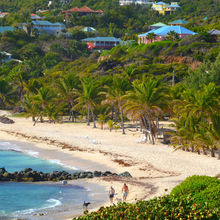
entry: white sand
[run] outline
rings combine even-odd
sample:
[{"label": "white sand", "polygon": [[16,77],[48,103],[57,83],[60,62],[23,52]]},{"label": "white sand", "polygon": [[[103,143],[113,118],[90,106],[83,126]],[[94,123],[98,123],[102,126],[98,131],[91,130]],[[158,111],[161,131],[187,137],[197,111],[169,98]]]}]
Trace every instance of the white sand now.
[{"label": "white sand", "polygon": [[[18,118],[12,118],[17,123],[6,125],[0,123],[0,139],[5,140],[12,140],[35,143],[37,147],[54,151],[61,151],[69,154],[73,156],[98,163],[100,166],[104,165],[114,170],[118,173],[129,171],[134,178],[130,180],[119,180],[111,178],[95,178],[88,181],[98,183],[107,187],[114,186],[118,194],[116,197],[121,198],[121,188],[124,181],[128,183],[130,191],[128,198],[129,203],[137,199],[143,199],[152,197],[156,195],[163,195],[167,188],[169,193],[171,189],[182,181],[188,176],[195,175],[205,175],[214,176],[220,173],[220,160],[203,155],[199,155],[195,153],[187,152],[181,150],[175,151],[170,147],[158,142],[154,145],[143,143],[138,143],[143,137],[143,133],[128,130],[124,136],[120,130],[116,131],[100,130],[100,128],[95,129],[82,123],[67,123],[59,124],[37,123],[35,127],[30,119]],[[62,149],[64,143],[74,148],[70,151],[69,149]],[[91,170],[95,169],[93,166]]]}]

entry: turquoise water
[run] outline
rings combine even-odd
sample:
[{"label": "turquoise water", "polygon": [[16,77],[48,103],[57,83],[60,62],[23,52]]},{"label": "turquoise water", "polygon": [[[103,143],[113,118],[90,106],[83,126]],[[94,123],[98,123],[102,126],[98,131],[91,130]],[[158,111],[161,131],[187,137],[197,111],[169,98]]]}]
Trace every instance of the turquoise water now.
[{"label": "turquoise water", "polygon": [[71,203],[74,208],[74,204],[83,204],[83,201],[88,201],[88,193],[83,187],[75,186],[70,186],[42,184],[24,183],[0,183],[0,219],[4,216],[19,216],[27,214],[35,213],[59,206]]},{"label": "turquoise water", "polygon": [[31,156],[24,154],[20,152],[14,151],[8,151],[0,150],[0,167],[4,167],[8,172],[20,171],[24,169],[25,168],[32,168],[33,170],[45,172],[52,172],[56,170],[59,171],[65,170],[69,172],[70,172],[74,171],[64,167],[63,167],[57,163],[56,162],[58,161],[50,161]]},{"label": "turquoise water", "polygon": [[[5,216],[14,216],[18,217],[27,214],[41,212],[42,210],[49,209],[56,207],[61,207],[66,204],[72,204],[73,206],[80,203],[80,209],[84,201],[88,201],[88,193],[86,189],[82,187],[78,186],[65,185],[59,184],[50,184],[24,183],[4,182],[0,182],[0,220]],[[31,168],[38,171],[47,172],[51,172],[55,170],[59,171],[64,170],[70,171],[70,170],[56,163],[51,162],[46,160],[35,157],[18,152],[9,150],[0,150],[0,167],[5,167],[6,170],[10,172],[23,170],[25,168]]]}]

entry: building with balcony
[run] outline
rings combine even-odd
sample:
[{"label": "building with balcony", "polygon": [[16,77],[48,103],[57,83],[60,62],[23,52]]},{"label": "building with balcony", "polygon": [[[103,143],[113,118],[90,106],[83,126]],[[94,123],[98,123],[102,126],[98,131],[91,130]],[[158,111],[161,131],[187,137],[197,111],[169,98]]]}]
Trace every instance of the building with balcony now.
[{"label": "building with balcony", "polygon": [[[171,31],[177,33],[179,38],[182,39],[187,38],[185,37],[191,36],[196,34],[198,34],[181,26],[166,26],[155,30],[151,30],[151,31],[145,33],[138,36],[138,43],[141,44],[141,43],[148,44],[157,41],[161,41],[166,40],[168,36]],[[155,34],[153,39],[149,39],[148,36],[151,33]]]},{"label": "building with balcony", "polygon": [[122,42],[121,39],[113,37],[95,37],[93,38],[87,38],[82,40],[82,42],[84,42],[89,46],[87,47],[91,50],[106,50],[111,49],[116,46],[120,44]]},{"label": "building with balcony", "polygon": [[[32,24],[32,29],[36,29],[40,35],[46,34],[53,35],[57,35],[55,36],[59,35],[59,33],[65,29],[65,25],[64,24],[59,22],[54,23],[48,22],[50,21],[35,20],[31,22]],[[23,24],[23,29],[26,30],[27,28],[26,29],[26,24]]]},{"label": "building with balcony", "polygon": [[176,12],[176,10],[180,8],[180,7],[177,2],[171,2],[171,4],[166,3],[162,2],[158,2],[158,3],[155,2],[154,4],[153,2],[152,9],[156,11],[160,14],[164,15],[168,14],[172,14]]}]

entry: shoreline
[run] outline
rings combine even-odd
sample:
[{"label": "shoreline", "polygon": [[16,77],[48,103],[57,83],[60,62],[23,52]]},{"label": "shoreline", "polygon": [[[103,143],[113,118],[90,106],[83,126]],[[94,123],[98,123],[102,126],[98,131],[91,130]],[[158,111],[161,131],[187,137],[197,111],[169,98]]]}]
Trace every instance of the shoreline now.
[{"label": "shoreline", "polygon": [[[143,144],[138,142],[143,136],[141,133],[128,131],[126,135],[121,134],[119,130],[110,132],[106,130],[94,129],[82,123],[56,124],[38,123],[34,128],[30,119],[18,118],[13,118],[16,124],[8,125],[0,124],[0,139],[3,140],[19,141],[27,144],[32,144],[43,151],[49,151],[48,158],[55,152],[57,158],[64,164],[71,165],[76,167],[76,161],[78,158],[78,163],[84,164],[89,163],[87,167],[90,171],[98,170],[98,167],[119,173],[126,171],[130,172],[133,178],[129,179],[105,178],[97,178],[86,180],[86,182],[93,183],[104,186],[107,191],[112,184],[118,194],[117,196],[120,200],[122,183],[127,182],[129,189],[128,202],[134,202],[141,199],[148,199],[156,196],[160,196],[170,192],[174,186],[178,185],[182,181],[188,176],[195,175],[205,175],[214,176],[218,174],[220,169],[219,159],[184,151],[174,151],[172,148],[158,142],[154,145],[145,143]],[[103,204],[106,206],[110,202]]]}]

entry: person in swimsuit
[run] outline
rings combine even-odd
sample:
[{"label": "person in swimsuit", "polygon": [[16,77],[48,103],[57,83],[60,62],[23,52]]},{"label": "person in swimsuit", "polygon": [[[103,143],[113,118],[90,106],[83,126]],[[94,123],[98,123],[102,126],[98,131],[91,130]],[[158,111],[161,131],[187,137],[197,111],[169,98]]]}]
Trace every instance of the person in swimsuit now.
[{"label": "person in swimsuit", "polygon": [[127,198],[127,196],[129,192],[128,186],[127,186],[125,182],[122,188],[122,196],[123,202],[125,202]]},{"label": "person in swimsuit", "polygon": [[109,191],[109,195],[110,203],[113,203],[114,195],[115,195],[115,191],[113,187],[111,186],[110,190]]}]

